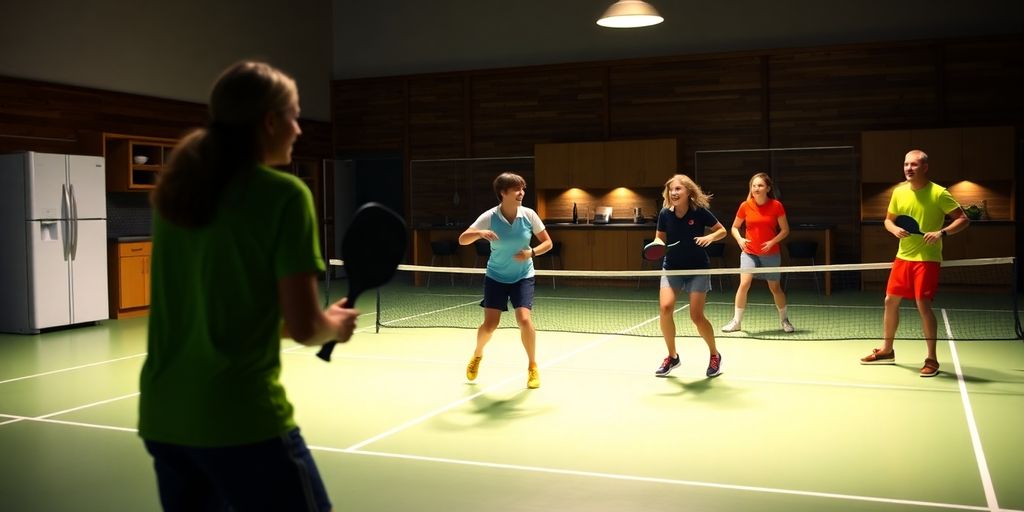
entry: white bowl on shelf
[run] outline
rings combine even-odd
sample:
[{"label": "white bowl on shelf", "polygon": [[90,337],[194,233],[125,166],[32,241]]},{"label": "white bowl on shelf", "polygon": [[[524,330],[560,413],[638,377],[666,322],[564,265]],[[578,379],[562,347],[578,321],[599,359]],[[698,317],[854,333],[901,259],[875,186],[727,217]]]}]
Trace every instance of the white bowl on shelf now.
[{"label": "white bowl on shelf", "polygon": [[144,164],[148,162],[148,157],[144,155],[138,155],[133,157],[133,160],[135,164]]}]

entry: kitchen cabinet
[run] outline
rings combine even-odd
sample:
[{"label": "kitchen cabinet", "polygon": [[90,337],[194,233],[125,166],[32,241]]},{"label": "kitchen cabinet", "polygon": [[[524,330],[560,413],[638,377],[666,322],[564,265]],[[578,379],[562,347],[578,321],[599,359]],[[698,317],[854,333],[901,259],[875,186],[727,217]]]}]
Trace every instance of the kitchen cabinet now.
[{"label": "kitchen cabinet", "polygon": [[116,192],[147,191],[155,187],[158,175],[165,167],[176,142],[172,139],[138,137],[110,134],[104,134],[104,143],[107,190]]},{"label": "kitchen cabinet", "polygon": [[1001,127],[980,127],[964,128],[962,134],[963,178],[975,182],[1012,180],[1014,172],[1014,128],[1007,126]]},{"label": "kitchen cabinet", "polygon": [[1012,180],[1014,171],[1014,128],[1009,126],[936,129],[873,131],[861,133],[862,183],[894,183],[902,181],[902,166],[906,153],[913,149],[920,149],[929,155],[929,177],[933,181],[947,187],[956,181],[967,180],[978,182]]},{"label": "kitchen cabinet", "polygon": [[148,241],[137,241],[135,242],[112,242],[109,253],[110,257],[109,280],[111,318],[123,318],[147,315],[150,303],[150,266],[152,250],[152,243]]},{"label": "kitchen cabinet", "polygon": [[617,183],[638,182],[640,177],[643,173],[643,159],[642,146],[635,141],[607,141],[605,145],[605,164],[610,181]]},{"label": "kitchen cabinet", "polygon": [[534,150],[535,185],[536,189],[563,189],[572,187],[569,169],[569,144],[564,143],[556,144],[536,144]]},{"label": "kitchen cabinet", "polygon": [[620,187],[635,188],[661,188],[669,177],[677,172],[676,139],[652,139],[616,141],[549,144],[535,144],[535,177],[537,189],[565,189],[573,187],[599,189]]},{"label": "kitchen cabinet", "polygon": [[640,161],[639,174],[635,176],[635,182],[623,186],[635,186],[655,188],[662,188],[668,179],[678,172],[679,166],[676,160],[676,138],[660,138],[648,140],[636,140],[632,141],[636,146],[640,155]]},{"label": "kitchen cabinet", "polygon": [[[928,177],[933,181],[947,187],[954,182],[963,179],[962,129],[957,128],[939,129],[912,130],[909,149],[919,149],[925,152],[929,158],[929,164]],[[902,166],[902,158],[898,163]]]},{"label": "kitchen cabinet", "polygon": [[604,142],[586,142],[569,144],[569,171],[571,178],[570,186],[584,188],[602,188],[610,186],[606,177],[606,172],[604,152],[605,146]]}]

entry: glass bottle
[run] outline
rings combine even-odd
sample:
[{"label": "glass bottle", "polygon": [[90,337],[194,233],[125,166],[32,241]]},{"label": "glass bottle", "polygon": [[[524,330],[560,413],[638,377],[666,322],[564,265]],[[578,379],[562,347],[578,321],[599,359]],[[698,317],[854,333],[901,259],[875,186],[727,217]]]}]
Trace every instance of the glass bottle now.
[{"label": "glass bottle", "polygon": [[578,216],[577,205],[574,201],[572,211],[572,223],[577,225],[578,221]]}]

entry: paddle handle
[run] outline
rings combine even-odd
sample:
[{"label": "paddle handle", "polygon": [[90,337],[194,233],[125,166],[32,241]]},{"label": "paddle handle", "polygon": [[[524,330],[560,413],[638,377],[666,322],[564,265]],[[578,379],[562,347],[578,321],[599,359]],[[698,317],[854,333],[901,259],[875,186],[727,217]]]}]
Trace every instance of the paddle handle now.
[{"label": "paddle handle", "polygon": [[[324,344],[315,356],[326,362],[330,362],[332,353],[338,341],[334,340]],[[352,289],[347,297],[345,308],[350,309],[354,308],[356,299],[361,291]]]}]

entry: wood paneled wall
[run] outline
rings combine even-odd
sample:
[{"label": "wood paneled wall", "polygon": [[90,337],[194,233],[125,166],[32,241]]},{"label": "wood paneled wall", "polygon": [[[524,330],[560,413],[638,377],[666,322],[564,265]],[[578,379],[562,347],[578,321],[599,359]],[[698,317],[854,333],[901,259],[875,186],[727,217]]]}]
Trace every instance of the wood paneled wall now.
[{"label": "wood paneled wall", "polygon": [[[103,154],[102,134],[106,132],[148,137],[179,138],[190,129],[204,125],[207,117],[206,105],[175,100],[4,77],[0,77],[0,152],[27,150],[34,151],[97,155]],[[301,120],[303,135],[297,142],[294,155],[327,159],[333,156],[331,123]]]},{"label": "wood paneled wall", "polygon": [[674,57],[342,81],[334,82],[332,98],[336,151],[401,150],[406,159],[529,156],[535,143],[671,137],[679,141],[679,169],[692,174],[695,151],[707,150],[823,146],[853,146],[853,168],[845,157],[833,162],[765,161],[764,156],[747,155],[700,170],[699,183],[716,195],[713,205],[727,223],[746,190],[747,179],[755,172],[785,165],[786,172],[776,175],[791,220],[836,225],[836,262],[858,262],[860,207],[856,193],[858,183],[860,132],[868,130],[993,125],[1024,127],[1024,35],[971,39],[868,44],[757,52]]}]

